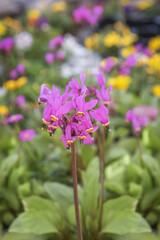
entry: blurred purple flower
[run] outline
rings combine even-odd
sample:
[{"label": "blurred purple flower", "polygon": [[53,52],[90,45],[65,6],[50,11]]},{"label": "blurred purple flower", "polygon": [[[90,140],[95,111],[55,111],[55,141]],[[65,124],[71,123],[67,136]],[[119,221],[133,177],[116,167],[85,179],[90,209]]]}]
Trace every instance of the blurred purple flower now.
[{"label": "blurred purple flower", "polygon": [[51,64],[55,61],[54,60],[55,57],[53,53],[46,53],[45,56],[45,61],[48,63],[46,64]]},{"label": "blurred purple flower", "polygon": [[15,114],[11,115],[8,119],[7,117],[7,122],[10,123],[18,122],[19,121],[23,119],[24,118],[22,114]]},{"label": "blurred purple flower", "polygon": [[0,51],[1,51],[5,54],[9,54],[9,53],[12,49],[14,45],[14,41],[12,37],[7,37],[9,38],[4,38],[0,43]]},{"label": "blurred purple flower", "polygon": [[158,108],[154,106],[137,106],[133,108],[133,111],[136,115],[140,117],[144,116],[148,118],[152,121],[155,121],[158,117],[159,112],[158,114]]},{"label": "blurred purple flower", "polygon": [[25,105],[26,101],[26,100],[24,96],[25,95],[21,95],[17,96],[16,102],[19,107],[21,107]]},{"label": "blurred purple flower", "polygon": [[25,71],[25,67],[24,64],[20,63],[19,63],[16,68],[17,72],[22,75],[24,75]]},{"label": "blurred purple flower", "polygon": [[120,75],[130,75],[131,71],[129,67],[123,66],[121,66],[119,72]]},{"label": "blurred purple flower", "polygon": [[52,50],[56,48],[56,47],[60,47],[62,44],[64,40],[64,37],[62,35],[58,35],[60,36],[57,36],[49,41],[49,49]]},{"label": "blurred purple flower", "polygon": [[64,61],[64,53],[61,51],[59,51],[55,54],[55,58],[62,61],[63,59]]},{"label": "blurred purple flower", "polygon": [[10,78],[13,79],[17,79],[18,78],[18,74],[16,70],[17,69],[12,69],[10,72]]},{"label": "blurred purple flower", "polygon": [[19,139],[22,141],[31,141],[36,135],[36,133],[34,129],[29,129],[25,130],[22,130],[20,134],[19,135]]},{"label": "blurred purple flower", "polygon": [[125,63],[127,67],[132,67],[136,65],[137,63],[136,55],[135,54],[131,54],[126,60]]}]

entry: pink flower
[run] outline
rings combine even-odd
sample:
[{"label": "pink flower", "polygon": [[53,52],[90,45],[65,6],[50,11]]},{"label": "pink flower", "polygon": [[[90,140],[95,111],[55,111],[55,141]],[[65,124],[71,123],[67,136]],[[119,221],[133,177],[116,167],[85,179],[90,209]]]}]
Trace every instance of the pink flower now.
[{"label": "pink flower", "polygon": [[121,66],[119,72],[120,75],[130,75],[131,71],[129,67],[123,66]]},{"label": "pink flower", "polygon": [[31,141],[36,135],[36,133],[34,129],[29,129],[21,131],[21,133],[19,135],[19,140],[24,141]]},{"label": "pink flower", "polygon": [[55,53],[55,58],[62,61],[63,59],[64,61],[64,56],[65,56],[63,52],[59,51],[60,52]]},{"label": "pink flower", "polygon": [[46,53],[45,56],[45,61],[48,62],[46,63],[50,65],[51,64],[55,61],[54,60],[55,57],[53,53]]},{"label": "pink flower", "polygon": [[52,50],[56,48],[61,46],[64,40],[64,37],[62,35],[58,35],[60,36],[57,36],[49,41],[49,49]]},{"label": "pink flower", "polygon": [[25,95],[21,95],[17,96],[16,102],[19,107],[23,107],[25,105],[26,101],[25,97],[23,96]]},{"label": "pink flower", "polygon": [[70,95],[73,97],[74,95],[74,97],[85,94],[87,90],[87,86],[86,88],[84,81],[85,82],[86,75],[85,73],[81,73],[79,76],[79,77],[81,81],[81,85],[83,86],[80,86],[76,78],[72,78],[72,81],[69,82],[69,86],[71,89]]},{"label": "pink flower", "polygon": [[144,116],[139,116],[132,111],[134,110],[128,110],[126,114],[126,121],[127,123],[131,122],[133,127],[134,132],[137,133],[141,131],[142,127],[146,127],[148,123],[147,118]]},{"label": "pink flower", "polygon": [[17,79],[18,78],[18,74],[16,70],[17,69],[12,69],[10,72],[10,78],[13,79]]},{"label": "pink flower", "polygon": [[107,108],[108,107],[106,107],[103,105],[101,105],[99,109],[94,110],[90,112],[90,114],[95,120],[99,122],[104,126],[106,127],[109,126],[109,118],[108,116],[109,112]]},{"label": "pink flower", "polygon": [[25,66],[21,63],[19,63],[16,68],[17,72],[21,75],[24,75],[25,71]]},{"label": "pink flower", "polygon": [[126,59],[125,64],[127,67],[132,67],[136,65],[137,63],[136,55],[134,54],[132,54]]},{"label": "pink flower", "polygon": [[101,6],[95,6],[92,10],[88,8],[85,6],[81,6],[79,7],[73,11],[72,16],[73,14],[73,18],[76,23],[87,23],[93,26],[97,24],[97,23],[101,17],[103,13],[103,7]]},{"label": "pink flower", "polygon": [[144,116],[152,121],[155,121],[157,119],[158,115],[158,108],[154,106],[137,106],[133,108],[133,111],[136,115],[140,117]]},{"label": "pink flower", "polygon": [[24,118],[22,114],[15,114],[11,115],[8,119],[7,117],[7,122],[10,123],[18,122]]},{"label": "pink flower", "polygon": [[100,65],[100,69],[105,72],[108,73],[115,67],[116,63],[117,62],[113,59],[109,57],[105,59],[105,63],[104,66]]}]

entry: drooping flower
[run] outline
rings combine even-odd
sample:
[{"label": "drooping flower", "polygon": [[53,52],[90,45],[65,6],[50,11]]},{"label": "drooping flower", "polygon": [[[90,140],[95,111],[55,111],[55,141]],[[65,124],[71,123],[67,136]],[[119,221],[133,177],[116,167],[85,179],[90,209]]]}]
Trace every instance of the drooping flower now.
[{"label": "drooping flower", "polygon": [[81,85],[83,86],[80,86],[76,78],[71,78],[73,79],[69,82],[69,86],[71,89],[70,95],[73,97],[74,97],[85,94],[87,90],[87,86],[86,88],[85,83],[86,74],[85,73],[81,73],[79,76],[79,77],[81,81]]},{"label": "drooping flower", "polygon": [[11,115],[11,116],[7,118],[7,122],[10,123],[18,122],[24,118],[22,114],[15,114]]},{"label": "drooping flower", "polygon": [[106,127],[109,126],[109,118],[108,116],[109,112],[107,108],[108,107],[106,107],[103,105],[101,105],[100,108],[92,111],[90,111],[90,115],[97,121],[101,123],[102,125]]},{"label": "drooping flower", "polygon": [[22,130],[20,134],[19,135],[19,140],[24,141],[31,141],[36,135],[36,133],[34,129],[28,129],[26,130]]}]

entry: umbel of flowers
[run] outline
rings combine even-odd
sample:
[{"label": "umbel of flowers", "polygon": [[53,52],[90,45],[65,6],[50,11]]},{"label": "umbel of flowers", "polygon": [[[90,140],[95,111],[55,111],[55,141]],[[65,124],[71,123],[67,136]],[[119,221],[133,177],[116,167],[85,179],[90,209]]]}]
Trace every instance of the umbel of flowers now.
[{"label": "umbel of flowers", "polygon": [[100,122],[102,125],[107,127],[109,124],[108,110],[106,106],[110,100],[109,93],[110,95],[111,88],[106,88],[104,79],[102,74],[96,75],[98,84],[101,86],[101,91],[95,88],[91,89],[86,87],[85,82],[86,75],[83,73],[80,74],[81,86],[78,82],[76,78],[72,78],[72,79],[66,87],[65,91],[61,96],[59,90],[54,85],[52,90],[48,88],[44,83],[41,87],[39,99],[39,103],[47,103],[44,109],[42,123],[43,121],[43,127],[46,126],[47,130],[50,134],[50,135],[54,134],[57,128],[61,128],[62,132],[62,136],[60,138],[63,142],[66,147],[69,148],[71,144],[76,140],[74,139],[79,139],[81,143],[92,144],[94,140],[92,135],[98,128],[97,122]]},{"label": "umbel of flowers", "polygon": [[[88,88],[85,84],[86,75],[82,72],[79,76],[81,83],[80,85],[76,78],[72,78],[72,79],[65,88],[65,92],[61,95],[59,90],[54,85],[52,90],[48,88],[44,83],[41,87],[39,99],[39,103],[46,103],[43,114],[42,123],[43,121],[43,128],[46,128],[51,136],[55,133],[56,129],[59,128],[62,130],[62,135],[60,138],[68,150],[71,145],[72,159],[72,170],[73,182],[74,196],[76,217],[78,234],[78,239],[81,240],[83,239],[79,210],[77,183],[76,156],[75,140],[78,139],[82,143],[86,144],[90,144],[94,143],[93,133],[97,131],[98,127],[98,122],[102,125],[104,129],[109,126],[109,112],[107,106],[110,100],[110,95],[112,88],[106,88],[105,84],[105,76],[101,73],[95,75],[97,79],[97,86],[92,88]],[[100,91],[98,88],[99,85]]]}]

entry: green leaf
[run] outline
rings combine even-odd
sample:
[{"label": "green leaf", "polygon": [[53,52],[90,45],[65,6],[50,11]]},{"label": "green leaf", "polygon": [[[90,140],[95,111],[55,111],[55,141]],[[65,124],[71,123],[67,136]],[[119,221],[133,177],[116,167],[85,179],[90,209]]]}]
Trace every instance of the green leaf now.
[{"label": "green leaf", "polygon": [[38,235],[53,233],[58,233],[58,231],[56,228],[46,216],[43,211],[28,211],[30,212],[26,212],[19,215],[18,217],[11,225],[9,232],[20,233],[32,233]]},{"label": "green leaf", "polygon": [[145,233],[141,234],[129,234],[121,236],[117,236],[113,239],[116,240],[159,240],[159,239],[155,234],[151,233]]},{"label": "green leaf", "polygon": [[140,233],[151,232],[150,226],[148,224],[142,217],[140,214],[134,212],[128,211],[118,211],[103,228],[102,231],[102,233],[109,233],[121,235],[129,233]]},{"label": "green leaf", "polygon": [[33,234],[24,234],[12,233],[8,233],[4,235],[2,239],[3,240],[46,240],[46,237],[42,236],[37,236]]},{"label": "green leaf", "polygon": [[137,200],[134,198],[127,196],[123,196],[121,197],[107,201],[108,202],[104,203],[103,212],[103,221],[102,219],[103,226],[106,226],[108,223],[112,218],[118,211],[134,211],[136,207],[137,203]]},{"label": "green leaf", "polygon": [[134,197],[139,199],[142,193],[142,186],[141,185],[134,182],[130,182],[129,185],[129,194]]},{"label": "green leaf", "polygon": [[50,198],[54,201],[60,204],[61,208],[65,210],[66,212],[66,210],[69,206],[73,204],[74,200],[73,195],[73,191],[72,187],[67,186],[63,184],[54,182],[55,183],[45,183],[44,186],[45,189]]},{"label": "green leaf", "polygon": [[143,198],[140,204],[140,206],[142,210],[142,211],[146,211],[147,209],[152,208],[155,206],[160,204],[160,189],[158,188],[154,188],[156,189],[152,189],[144,194]]},{"label": "green leaf", "polygon": [[132,137],[128,138],[130,137],[122,139],[118,142],[117,147],[123,148],[130,152],[133,152],[131,153],[135,152],[135,150],[137,147],[137,142],[135,138]]},{"label": "green leaf", "polygon": [[42,211],[50,220],[54,225],[58,228],[61,223],[62,223],[61,218],[62,218],[61,213],[61,211],[57,204],[50,200],[42,198],[43,197],[35,196],[31,196],[31,197],[24,199],[23,202],[24,208],[26,212],[34,211]]},{"label": "green leaf", "polygon": [[12,155],[4,159],[2,163],[0,165],[0,186],[2,186],[4,182],[10,171],[17,161],[18,157],[16,154],[14,155]]}]

